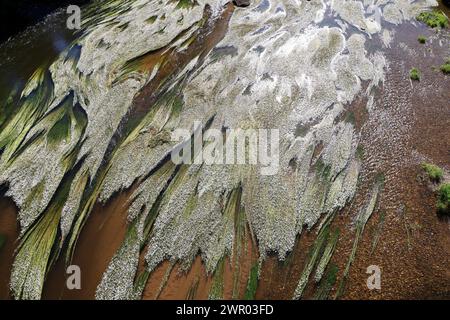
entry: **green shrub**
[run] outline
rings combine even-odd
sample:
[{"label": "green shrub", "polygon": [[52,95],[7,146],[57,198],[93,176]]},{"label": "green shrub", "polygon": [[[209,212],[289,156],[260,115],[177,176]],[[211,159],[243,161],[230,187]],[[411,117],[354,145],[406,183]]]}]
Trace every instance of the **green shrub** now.
[{"label": "green shrub", "polygon": [[442,185],[439,189],[438,194],[438,198],[437,207],[439,212],[443,214],[449,214],[450,212],[450,183],[447,183]]},{"label": "green shrub", "polygon": [[448,23],[448,19],[445,14],[441,11],[436,10],[434,11],[429,11],[420,13],[417,17],[417,20],[426,23],[429,27],[434,28],[441,27],[439,28],[444,28],[448,27],[449,21]]},{"label": "green shrub", "polygon": [[411,68],[410,74],[410,78],[413,80],[420,81],[420,72],[417,68],[413,68],[412,70]]},{"label": "green shrub", "polygon": [[418,40],[421,44],[425,44],[427,40],[428,39],[424,36],[420,36],[419,35]]},{"label": "green shrub", "polygon": [[428,175],[431,181],[435,182],[439,182],[442,180],[443,176],[443,170],[437,166],[432,164],[427,163],[423,163],[422,166],[422,167]]}]

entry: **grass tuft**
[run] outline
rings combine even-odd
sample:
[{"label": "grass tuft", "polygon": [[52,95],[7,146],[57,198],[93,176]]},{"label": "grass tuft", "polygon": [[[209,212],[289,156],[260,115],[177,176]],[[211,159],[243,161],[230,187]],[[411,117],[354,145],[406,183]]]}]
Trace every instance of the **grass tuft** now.
[{"label": "grass tuft", "polygon": [[412,68],[410,72],[410,77],[411,79],[416,81],[420,81],[420,75],[421,77],[420,71],[416,68]]},{"label": "grass tuft", "polygon": [[441,65],[440,70],[441,68],[441,71],[445,74],[450,74],[450,58],[448,58],[445,64]]},{"label": "grass tuft", "polygon": [[418,39],[419,43],[424,44],[426,43],[427,39],[426,37],[421,35],[421,36],[418,37]]},{"label": "grass tuft", "polygon": [[444,28],[448,27],[449,23],[447,16],[441,11],[437,10],[433,11],[429,11],[423,12],[418,15],[416,19],[428,25],[429,27],[434,28]]},{"label": "grass tuft", "polygon": [[423,169],[427,174],[430,180],[434,182],[438,183],[442,180],[443,176],[443,170],[437,166],[433,164],[427,163],[423,163],[422,166]]},{"label": "grass tuft", "polygon": [[450,183],[447,183],[442,185],[439,189],[438,194],[438,199],[437,206],[439,213],[446,214],[450,214]]}]

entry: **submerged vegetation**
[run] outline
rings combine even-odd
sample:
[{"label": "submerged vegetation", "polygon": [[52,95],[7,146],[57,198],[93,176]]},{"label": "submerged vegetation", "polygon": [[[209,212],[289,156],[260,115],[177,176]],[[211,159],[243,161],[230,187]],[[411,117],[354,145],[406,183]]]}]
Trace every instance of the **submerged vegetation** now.
[{"label": "submerged vegetation", "polygon": [[344,292],[346,288],[349,271],[352,264],[355,258],[358,246],[363,234],[366,224],[372,215],[376,207],[380,193],[384,187],[384,174],[379,173],[376,178],[375,184],[371,193],[370,198],[367,203],[365,208],[361,209],[356,219],[356,234],[353,242],[353,246],[342,277],[339,285],[335,295],[336,299],[340,298]]},{"label": "submerged vegetation", "polygon": [[332,289],[336,283],[337,279],[337,276],[339,269],[335,264],[331,263],[330,264],[324,277],[323,277],[315,294],[314,297],[315,300],[326,300],[330,299],[330,294]]},{"label": "submerged vegetation", "polygon": [[188,291],[188,292],[186,296],[186,300],[195,300],[196,295],[198,290],[199,282],[200,282],[198,276],[193,282]]},{"label": "submerged vegetation", "polygon": [[444,28],[448,27],[449,23],[447,16],[441,11],[439,10],[435,10],[433,11],[428,11],[420,13],[417,17],[417,20],[422,22],[428,25],[429,27],[434,28]]},{"label": "submerged vegetation", "polygon": [[365,154],[364,147],[360,144],[359,144],[356,150],[356,155],[361,161],[364,160]]},{"label": "submerged vegetation", "polygon": [[176,3],[176,9],[191,9],[195,6],[197,6],[199,5],[197,1],[195,0],[170,0],[170,2]]},{"label": "submerged vegetation", "polygon": [[423,163],[422,166],[423,169],[426,173],[431,181],[438,183],[442,180],[443,176],[444,173],[442,169],[437,166],[433,164],[427,163]]},{"label": "submerged vegetation", "polygon": [[245,300],[251,300],[255,299],[256,292],[258,284],[259,264],[257,261],[256,263],[254,263],[250,271],[250,275],[248,280],[246,289],[244,297]]},{"label": "submerged vegetation", "polygon": [[371,254],[373,254],[377,246],[379,240],[381,236],[383,227],[384,225],[386,213],[383,209],[379,214],[379,218],[378,222],[374,235],[372,243]]},{"label": "submerged vegetation", "polygon": [[[308,253],[307,260],[305,264],[293,296],[294,299],[300,299],[303,294],[312,273],[315,267],[316,271],[314,278],[315,282],[323,284],[322,280],[324,272],[327,268],[335,249],[339,236],[339,230],[335,229],[331,232],[331,226],[335,213],[333,213],[323,219],[325,219],[319,231],[316,239],[310,248]],[[319,293],[322,299],[327,298],[324,296],[328,291],[325,286],[322,293]],[[327,282],[329,279],[324,281]]]},{"label": "submerged vegetation", "polygon": [[225,264],[225,260],[226,259],[222,258],[217,267],[215,271],[214,271],[212,283],[208,297],[208,299],[213,300],[219,300],[223,299],[224,291],[224,280]]}]

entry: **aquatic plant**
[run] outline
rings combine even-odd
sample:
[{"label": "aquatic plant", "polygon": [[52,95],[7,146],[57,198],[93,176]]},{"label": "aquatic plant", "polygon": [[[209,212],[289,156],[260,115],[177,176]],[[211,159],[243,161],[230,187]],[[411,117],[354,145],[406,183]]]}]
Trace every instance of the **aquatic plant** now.
[{"label": "aquatic plant", "polygon": [[244,295],[244,299],[247,300],[254,300],[255,298],[257,288],[258,284],[259,274],[259,263],[254,263],[250,271],[249,279],[248,280],[246,290]]},{"label": "aquatic plant", "polygon": [[67,199],[70,187],[70,181],[69,177],[73,172],[69,172],[67,178],[60,186],[54,196],[53,200],[34,225],[30,227],[21,239],[15,259],[11,279],[11,289],[14,295],[18,299],[39,299],[43,287],[45,276],[48,271],[50,266],[54,263],[61,246],[60,239],[58,235],[58,228],[64,204]]},{"label": "aquatic plant", "polygon": [[38,121],[45,111],[49,103],[53,96],[53,83],[50,74],[46,69],[46,65],[42,67],[36,70],[28,82],[22,93],[22,97],[16,106],[17,110],[3,125],[0,134],[0,147],[3,151],[1,155],[2,162],[5,164],[9,163],[23,143],[25,138],[31,129]]},{"label": "aquatic plant", "polygon": [[186,298],[186,300],[194,300],[196,296],[199,284],[199,278],[197,277],[192,284],[188,291]]},{"label": "aquatic plant", "polygon": [[224,281],[223,277],[224,275],[225,260],[226,259],[222,258],[214,272],[212,283],[208,297],[208,299],[213,300],[223,299]]},{"label": "aquatic plant", "polygon": [[345,290],[349,271],[352,264],[355,258],[359,242],[362,236],[367,222],[372,215],[375,209],[378,199],[380,193],[384,185],[384,179],[382,174],[379,174],[377,178],[365,208],[362,208],[356,218],[356,234],[353,242],[353,246],[347,263],[340,282],[335,295],[335,300],[341,297]]},{"label": "aquatic plant", "polygon": [[228,207],[232,210],[234,210],[233,214],[235,218],[234,227],[235,228],[234,235],[235,240],[234,241],[232,258],[234,262],[233,273],[233,289],[232,298],[236,299],[240,298],[240,291],[239,291],[241,276],[241,259],[252,255],[251,249],[247,248],[250,240],[253,246],[257,247],[254,239],[250,231],[246,214],[245,213],[245,209],[242,205],[241,201],[242,193],[242,187],[239,187],[230,198]]},{"label": "aquatic plant", "polygon": [[316,272],[314,278],[315,282],[320,282],[323,276],[323,274],[330,261],[339,238],[339,229],[335,229],[333,234],[331,234],[329,239],[324,249],[321,257],[317,265]]},{"label": "aquatic plant", "polygon": [[330,299],[330,297],[331,291],[335,284],[336,284],[338,271],[339,271],[338,267],[334,264],[330,264],[330,265],[327,269],[325,275],[320,282],[319,286],[316,291],[314,295],[314,299],[317,300],[325,300]]},{"label": "aquatic plant", "polygon": [[293,299],[299,299],[301,298],[306,287],[311,274],[316,266],[316,270],[315,281],[318,282],[321,280],[323,273],[327,266],[333,253],[335,247],[339,236],[339,231],[335,230],[333,235],[330,237],[330,225],[334,218],[334,214],[327,216],[320,227],[317,237],[315,241],[309,250],[308,256],[293,296]]},{"label": "aquatic plant", "polygon": [[372,243],[371,254],[374,252],[380,239],[381,235],[385,220],[385,216],[386,214],[384,210],[379,213],[379,218],[377,226]]}]

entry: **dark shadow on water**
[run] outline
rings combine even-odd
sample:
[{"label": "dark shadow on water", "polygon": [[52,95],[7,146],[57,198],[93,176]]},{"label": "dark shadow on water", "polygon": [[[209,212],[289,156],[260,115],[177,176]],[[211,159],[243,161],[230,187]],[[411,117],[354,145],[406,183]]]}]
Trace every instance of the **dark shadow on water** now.
[{"label": "dark shadow on water", "polygon": [[10,1],[2,1],[0,13],[0,42],[4,42],[10,37],[15,35],[29,27],[43,20],[47,15],[60,8],[70,5],[80,5],[89,3],[91,0],[16,0]]}]

